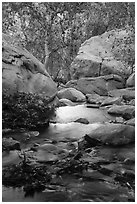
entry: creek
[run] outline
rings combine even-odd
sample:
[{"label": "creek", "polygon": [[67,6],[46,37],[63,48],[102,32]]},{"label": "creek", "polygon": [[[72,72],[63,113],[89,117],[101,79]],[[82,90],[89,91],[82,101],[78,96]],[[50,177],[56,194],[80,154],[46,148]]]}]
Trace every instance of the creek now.
[{"label": "creek", "polygon": [[[79,173],[70,174],[66,172],[61,176],[48,188],[41,192],[36,192],[32,195],[26,195],[22,188],[15,188],[7,186],[3,186],[3,194],[2,194],[4,202],[38,202],[97,202],[134,201],[134,193],[130,183],[129,184],[127,178],[127,185],[121,181],[114,179],[116,174],[121,175],[121,172],[129,172],[128,177],[132,176],[134,169],[134,163],[129,165],[122,162],[127,158],[134,158],[134,145],[128,145],[130,146],[118,147],[101,147],[93,148],[92,155],[83,157],[84,162],[94,160],[94,164],[101,161],[101,167],[105,171],[101,170],[101,171],[94,167]],[[115,117],[110,116],[105,109],[92,108],[88,108],[84,105],[78,105],[70,107],[72,106],[61,107],[56,110],[56,113],[53,119],[56,123],[51,122],[48,128],[43,129],[40,134],[36,134],[28,138],[28,134],[24,133],[13,133],[9,135],[7,133],[6,137],[12,137],[20,142],[22,151],[23,149],[24,151],[29,148],[34,144],[44,144],[49,140],[55,141],[56,146],[66,148],[68,143],[75,143],[86,134],[90,133],[91,129],[96,128],[97,123],[108,122],[115,119]],[[17,156],[18,152],[14,150],[9,152],[3,152],[3,158],[2,162],[4,167],[13,164],[18,164],[21,159]],[[86,118],[89,122],[89,124],[84,124],[73,122],[79,118]],[[41,151],[40,154],[41,159],[45,160],[44,150]]]}]

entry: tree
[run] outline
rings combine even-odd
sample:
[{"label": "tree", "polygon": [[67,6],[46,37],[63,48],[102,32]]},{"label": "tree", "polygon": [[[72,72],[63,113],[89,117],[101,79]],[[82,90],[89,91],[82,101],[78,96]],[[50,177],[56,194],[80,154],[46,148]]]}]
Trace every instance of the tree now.
[{"label": "tree", "polygon": [[70,77],[69,70],[71,63],[76,55],[81,44],[87,39],[93,36],[101,34],[108,30],[125,27],[126,26],[132,26],[134,30],[135,7],[133,2],[37,2],[3,2],[2,9],[3,7],[3,32],[14,35],[18,38],[20,43],[27,49],[36,57],[45,64],[48,71],[52,76],[56,80],[64,78],[63,80],[67,81]]}]

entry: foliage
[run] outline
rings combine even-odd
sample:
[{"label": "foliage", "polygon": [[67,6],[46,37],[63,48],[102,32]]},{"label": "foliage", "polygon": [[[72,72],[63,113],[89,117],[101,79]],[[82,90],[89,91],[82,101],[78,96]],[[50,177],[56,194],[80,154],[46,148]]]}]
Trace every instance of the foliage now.
[{"label": "foliage", "polygon": [[[45,55],[49,52],[50,53],[47,67],[50,74],[53,76],[54,80],[61,79],[64,77],[64,80],[68,80],[70,77],[69,72],[69,68],[71,63],[76,55],[78,50],[80,46],[84,41],[92,36],[98,35],[110,30],[117,28],[122,28],[127,26],[131,26],[134,30],[135,14],[135,6],[134,2],[38,2],[40,3],[32,2],[3,2],[3,32],[10,33],[18,38],[22,42],[23,46],[36,56],[39,59],[44,63]],[[48,50],[45,49],[45,44],[47,44]]]},{"label": "foliage", "polygon": [[48,123],[50,116],[52,116],[54,108],[49,105],[47,105],[47,100],[37,94],[25,93],[17,93],[12,96],[10,94],[10,96],[5,93],[3,93],[2,96],[2,122],[3,128],[7,128],[16,129],[21,128],[34,129],[41,127]]}]

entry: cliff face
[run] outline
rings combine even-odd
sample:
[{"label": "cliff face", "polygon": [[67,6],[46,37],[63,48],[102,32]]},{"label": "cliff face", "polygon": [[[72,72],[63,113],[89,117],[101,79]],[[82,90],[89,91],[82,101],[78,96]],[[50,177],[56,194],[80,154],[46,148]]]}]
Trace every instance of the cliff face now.
[{"label": "cliff face", "polygon": [[[44,65],[37,59],[25,49],[18,45],[17,46],[16,40],[4,34],[3,33],[2,46],[2,80],[3,102],[3,124],[7,129],[7,125],[11,126],[16,127],[17,121],[20,123],[19,127],[25,127],[30,125],[28,124],[36,125],[36,121],[42,122],[48,121],[48,115],[46,110],[51,110],[52,106],[50,102],[54,99],[57,90],[56,85],[53,81],[48,73],[44,68]],[[27,121],[29,118],[29,122],[25,124],[25,120]],[[18,114],[14,114],[17,110]],[[35,124],[31,124],[33,120]],[[45,116],[40,116],[44,114],[45,112]],[[34,120],[35,116],[37,120]],[[22,115],[24,120],[22,120]],[[16,121],[14,125],[12,124]],[[33,106],[33,108],[30,107]]]},{"label": "cliff face", "polygon": [[95,77],[101,75],[115,74],[119,75],[123,77],[127,77],[130,73],[129,67],[129,63],[130,61],[132,65],[132,61],[134,58],[135,50],[134,35],[133,31],[131,29],[127,29],[123,30],[122,29],[118,30],[113,30],[105,33],[101,35],[92,37],[83,43],[80,48],[78,54],[74,60],[71,65],[71,75],[73,79],[77,79],[83,77]]}]

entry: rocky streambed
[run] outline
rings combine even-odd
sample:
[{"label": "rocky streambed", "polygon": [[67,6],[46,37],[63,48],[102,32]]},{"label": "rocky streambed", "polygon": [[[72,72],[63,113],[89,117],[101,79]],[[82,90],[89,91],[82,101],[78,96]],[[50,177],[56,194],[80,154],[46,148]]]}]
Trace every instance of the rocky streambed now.
[{"label": "rocky streambed", "polygon": [[135,136],[135,130],[134,126],[128,125],[112,114],[108,114],[108,108],[96,108],[88,107],[86,105],[67,106],[58,108],[54,117],[50,122],[49,127],[41,130],[33,131],[13,132],[5,131],[3,135],[3,201],[8,202],[20,201],[33,202],[39,201],[48,202],[106,202],[131,202],[135,200],[134,196],[135,182],[135,150],[134,146]]}]

